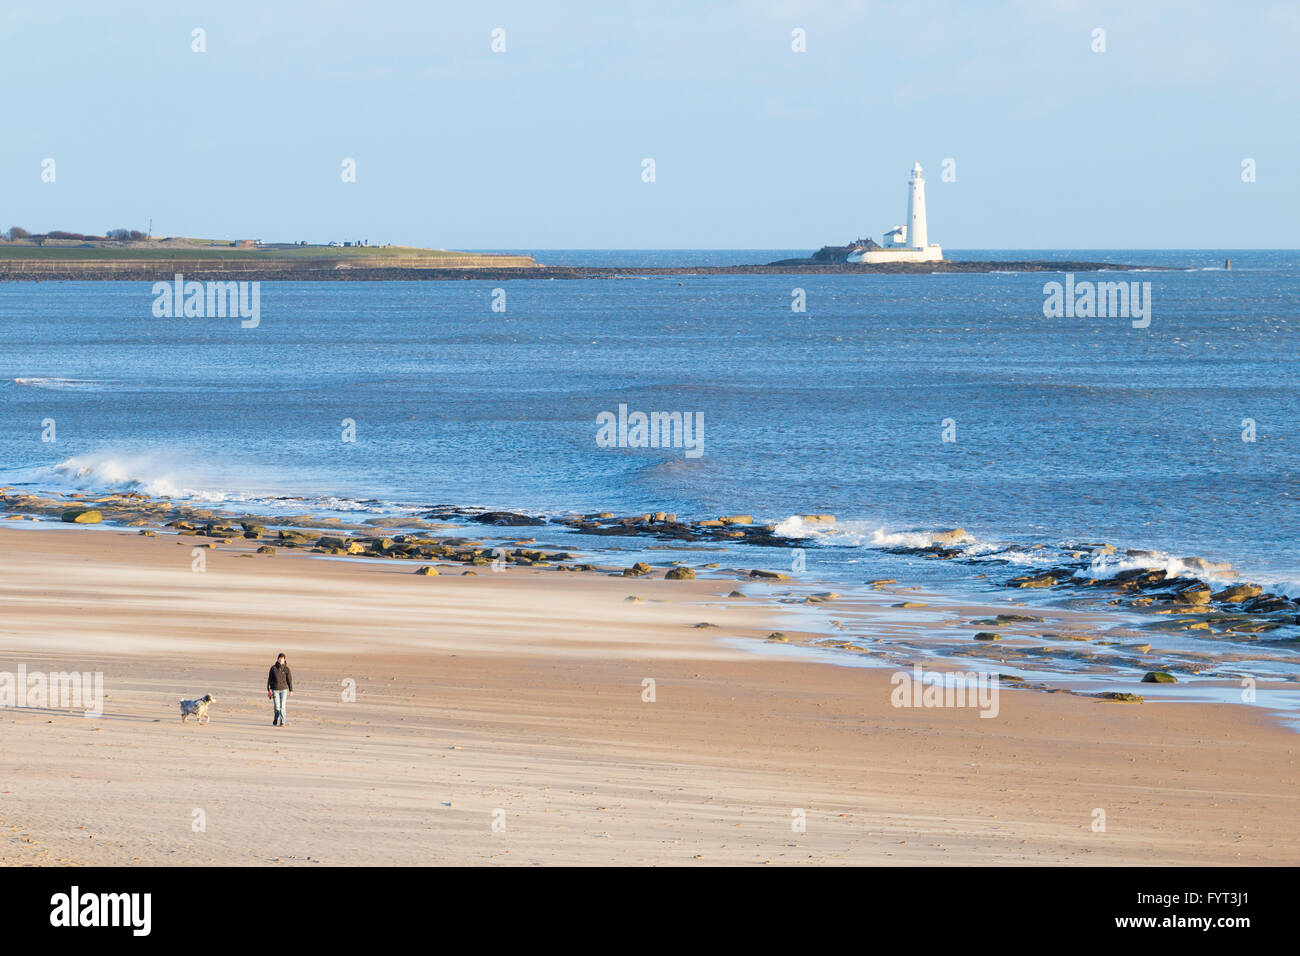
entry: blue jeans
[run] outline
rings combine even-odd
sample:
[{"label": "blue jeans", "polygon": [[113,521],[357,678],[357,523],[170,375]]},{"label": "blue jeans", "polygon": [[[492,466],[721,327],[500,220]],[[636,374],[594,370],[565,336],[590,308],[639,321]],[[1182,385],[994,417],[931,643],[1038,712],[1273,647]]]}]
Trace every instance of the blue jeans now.
[{"label": "blue jeans", "polygon": [[274,723],[283,725],[286,721],[286,710],[288,690],[273,690],[274,719]]}]

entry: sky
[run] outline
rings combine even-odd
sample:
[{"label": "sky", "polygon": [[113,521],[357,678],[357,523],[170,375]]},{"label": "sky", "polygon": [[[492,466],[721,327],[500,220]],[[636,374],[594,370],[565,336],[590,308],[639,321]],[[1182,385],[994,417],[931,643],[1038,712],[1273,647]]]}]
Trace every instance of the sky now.
[{"label": "sky", "polygon": [[[1300,210],[1300,3],[1294,2],[806,2],[319,2],[78,2],[7,0],[0,12],[0,55],[8,80],[0,137],[0,227],[89,232],[153,226],[153,234],[316,242],[351,239],[455,249],[743,248],[810,249],[880,234],[905,218],[909,169],[919,161],[925,170],[930,240],[951,249],[1295,248]],[[355,181],[344,181],[345,160],[355,162]],[[1245,162],[1253,160],[1254,182],[1242,181]]]}]

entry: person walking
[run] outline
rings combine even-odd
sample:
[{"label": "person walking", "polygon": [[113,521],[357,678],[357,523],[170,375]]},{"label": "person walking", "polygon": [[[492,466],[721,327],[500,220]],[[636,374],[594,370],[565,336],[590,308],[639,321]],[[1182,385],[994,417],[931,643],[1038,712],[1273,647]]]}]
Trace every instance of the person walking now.
[{"label": "person walking", "polygon": [[281,653],[270,669],[267,682],[268,698],[273,701],[274,711],[273,725],[280,726],[286,726],[287,697],[293,693],[292,677],[285,654]]}]

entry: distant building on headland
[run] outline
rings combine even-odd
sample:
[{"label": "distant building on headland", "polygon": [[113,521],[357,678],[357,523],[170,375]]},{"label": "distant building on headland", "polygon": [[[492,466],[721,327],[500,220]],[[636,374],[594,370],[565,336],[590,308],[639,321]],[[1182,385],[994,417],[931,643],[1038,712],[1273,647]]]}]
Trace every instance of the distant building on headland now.
[{"label": "distant building on headland", "polygon": [[877,263],[942,261],[941,245],[928,243],[924,185],[921,166],[917,162],[913,167],[909,185],[907,225],[896,225],[884,233],[880,246],[872,242],[852,247],[847,257],[847,262],[873,264]]}]

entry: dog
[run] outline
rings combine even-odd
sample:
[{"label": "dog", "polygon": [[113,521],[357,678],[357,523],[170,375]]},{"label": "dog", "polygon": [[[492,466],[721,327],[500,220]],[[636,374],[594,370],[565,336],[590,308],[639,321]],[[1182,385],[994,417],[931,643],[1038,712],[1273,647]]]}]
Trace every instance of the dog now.
[{"label": "dog", "polygon": [[210,720],[208,713],[209,705],[215,700],[210,693],[196,700],[180,700],[180,708],[183,722],[187,722],[189,716],[194,715],[200,725]]}]

